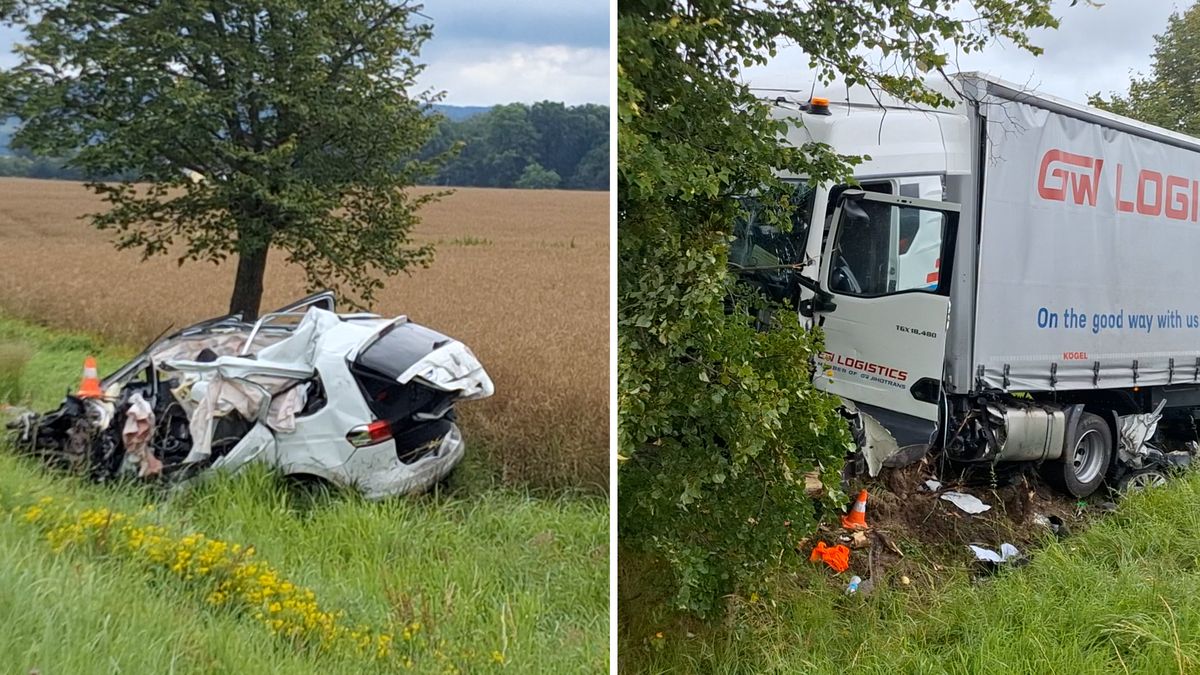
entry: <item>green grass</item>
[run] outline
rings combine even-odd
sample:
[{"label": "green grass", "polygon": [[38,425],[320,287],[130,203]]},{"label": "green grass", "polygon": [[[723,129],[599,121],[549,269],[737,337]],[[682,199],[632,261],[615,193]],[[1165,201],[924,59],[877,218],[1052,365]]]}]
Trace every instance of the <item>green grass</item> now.
[{"label": "green grass", "polygon": [[1193,472],[1167,486],[1128,498],[1112,513],[1083,533],[1034,551],[1031,564],[973,583],[965,568],[951,566],[936,576],[936,586],[891,584],[867,598],[841,594],[845,579],[835,582],[797,556],[790,558],[795,573],[782,577],[773,596],[753,604],[738,601],[728,616],[710,625],[688,623],[648,604],[623,608],[622,672],[689,673],[936,673],[1190,673],[1200,671],[1200,509],[1200,472]]},{"label": "green grass", "polygon": [[32,349],[27,343],[16,341],[0,341],[0,404],[6,403],[19,404],[24,396],[21,383],[25,367],[32,356]]},{"label": "green grass", "polygon": [[[511,672],[599,672],[607,669],[607,504],[600,498],[569,495],[539,496],[501,488],[480,489],[472,482],[435,495],[373,503],[343,492],[308,492],[291,487],[264,470],[217,478],[167,495],[135,486],[98,486],[44,470],[29,460],[0,452],[0,541],[0,660],[7,672],[80,673],[274,673],[372,673],[382,669],[370,661],[303,650],[272,636],[260,623],[235,611],[208,606],[194,590],[125,562],[80,549],[54,553],[35,528],[12,514],[11,508],[47,495],[82,507],[99,505],[130,512],[154,503],[158,520],[179,531],[194,531],[255,547],[260,557],[297,583],[313,589],[323,606],[344,610],[352,621],[382,626],[409,606],[426,607],[429,624],[450,651],[478,653],[482,670],[494,649],[504,653]],[[84,355],[96,354],[103,372],[113,369],[137,350],[105,345],[87,336],[59,334],[0,317],[0,341],[17,338],[35,347],[21,384],[36,409],[53,406],[77,380]],[[431,672],[432,660],[418,664],[417,672]]]}]

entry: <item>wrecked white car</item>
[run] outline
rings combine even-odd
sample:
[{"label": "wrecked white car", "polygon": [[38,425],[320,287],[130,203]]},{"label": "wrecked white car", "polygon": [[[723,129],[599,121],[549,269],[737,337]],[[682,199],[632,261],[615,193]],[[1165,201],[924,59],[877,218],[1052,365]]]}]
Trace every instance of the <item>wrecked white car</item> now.
[{"label": "wrecked white car", "polygon": [[372,314],[335,314],[333,294],[315,294],[247,324],[237,314],[205,321],[153,342],[142,354],[90,387],[87,375],[78,395],[69,395],[57,410],[41,415],[29,413],[9,425],[15,431],[16,448],[101,482],[127,476],[177,482],[209,469],[236,470],[252,462],[262,462],[289,476],[314,477],[378,498],[424,491],[449,474],[464,455],[464,443],[454,415],[456,402],[490,397],[494,386],[479,361],[465,344],[402,317],[390,319]]}]

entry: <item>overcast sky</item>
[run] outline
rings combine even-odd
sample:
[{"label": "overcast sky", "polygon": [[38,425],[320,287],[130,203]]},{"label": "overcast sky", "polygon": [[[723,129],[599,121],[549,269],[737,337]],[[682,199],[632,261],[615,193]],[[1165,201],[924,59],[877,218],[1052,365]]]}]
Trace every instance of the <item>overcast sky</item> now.
[{"label": "overcast sky", "polygon": [[517,101],[530,102],[548,99],[572,104],[609,102],[609,0],[508,0],[504,1],[426,0],[424,12],[433,19],[435,35],[421,54],[428,67],[422,79],[427,86],[447,91],[446,103],[461,105],[487,105]]},{"label": "overcast sky", "polygon": [[[489,105],[512,102],[561,101],[568,104],[609,103],[609,0],[508,0],[502,1],[426,0],[423,12],[433,20],[434,38],[424,46],[420,60],[428,65],[420,81],[426,87],[447,92],[444,103],[459,105]],[[22,35],[11,29],[0,29],[0,65],[9,66],[15,61],[10,48]]]},{"label": "overcast sky", "polygon": [[[1037,90],[1085,103],[1087,95],[1099,91],[1106,95],[1113,90],[1125,92],[1131,72],[1149,73],[1155,35],[1164,32],[1168,18],[1175,9],[1185,9],[1191,5],[1191,0],[1106,0],[1101,8],[1087,7],[1083,1],[1071,8],[1069,0],[1056,0],[1053,13],[1062,20],[1060,28],[1052,31],[1040,31],[1033,35],[1033,43],[1045,49],[1043,56],[1034,57],[1007,44],[994,44],[981,53],[959,57],[958,64],[961,71],[979,70]],[[805,90],[812,86],[813,80],[807,69],[807,59],[796,48],[784,48],[777,59],[767,66],[750,71],[747,78],[753,86]]]}]

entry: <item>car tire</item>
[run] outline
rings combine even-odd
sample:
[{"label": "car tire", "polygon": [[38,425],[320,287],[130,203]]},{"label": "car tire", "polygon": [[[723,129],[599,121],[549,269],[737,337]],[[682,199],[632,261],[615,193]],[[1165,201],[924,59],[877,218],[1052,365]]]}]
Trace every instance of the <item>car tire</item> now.
[{"label": "car tire", "polygon": [[1140,491],[1150,487],[1156,487],[1166,484],[1168,477],[1166,473],[1158,469],[1142,469],[1128,472],[1118,479],[1115,485],[1116,491],[1122,495]]},{"label": "car tire", "polygon": [[1103,484],[1113,453],[1113,442],[1111,429],[1101,416],[1084,411],[1076,427],[1074,436],[1066,446],[1065,453],[1061,459],[1043,464],[1043,472],[1047,480],[1060,489],[1077,498],[1083,498],[1091,495]]}]

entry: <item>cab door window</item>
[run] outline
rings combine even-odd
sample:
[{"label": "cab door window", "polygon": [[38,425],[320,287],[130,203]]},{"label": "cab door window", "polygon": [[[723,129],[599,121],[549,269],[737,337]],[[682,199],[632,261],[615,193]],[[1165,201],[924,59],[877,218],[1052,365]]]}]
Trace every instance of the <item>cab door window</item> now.
[{"label": "cab door window", "polygon": [[948,290],[941,282],[941,262],[947,238],[947,215],[941,211],[908,205],[851,198],[842,201],[840,222],[834,238],[828,282],[831,291],[847,295],[873,297],[902,292],[924,292],[945,294]]}]

